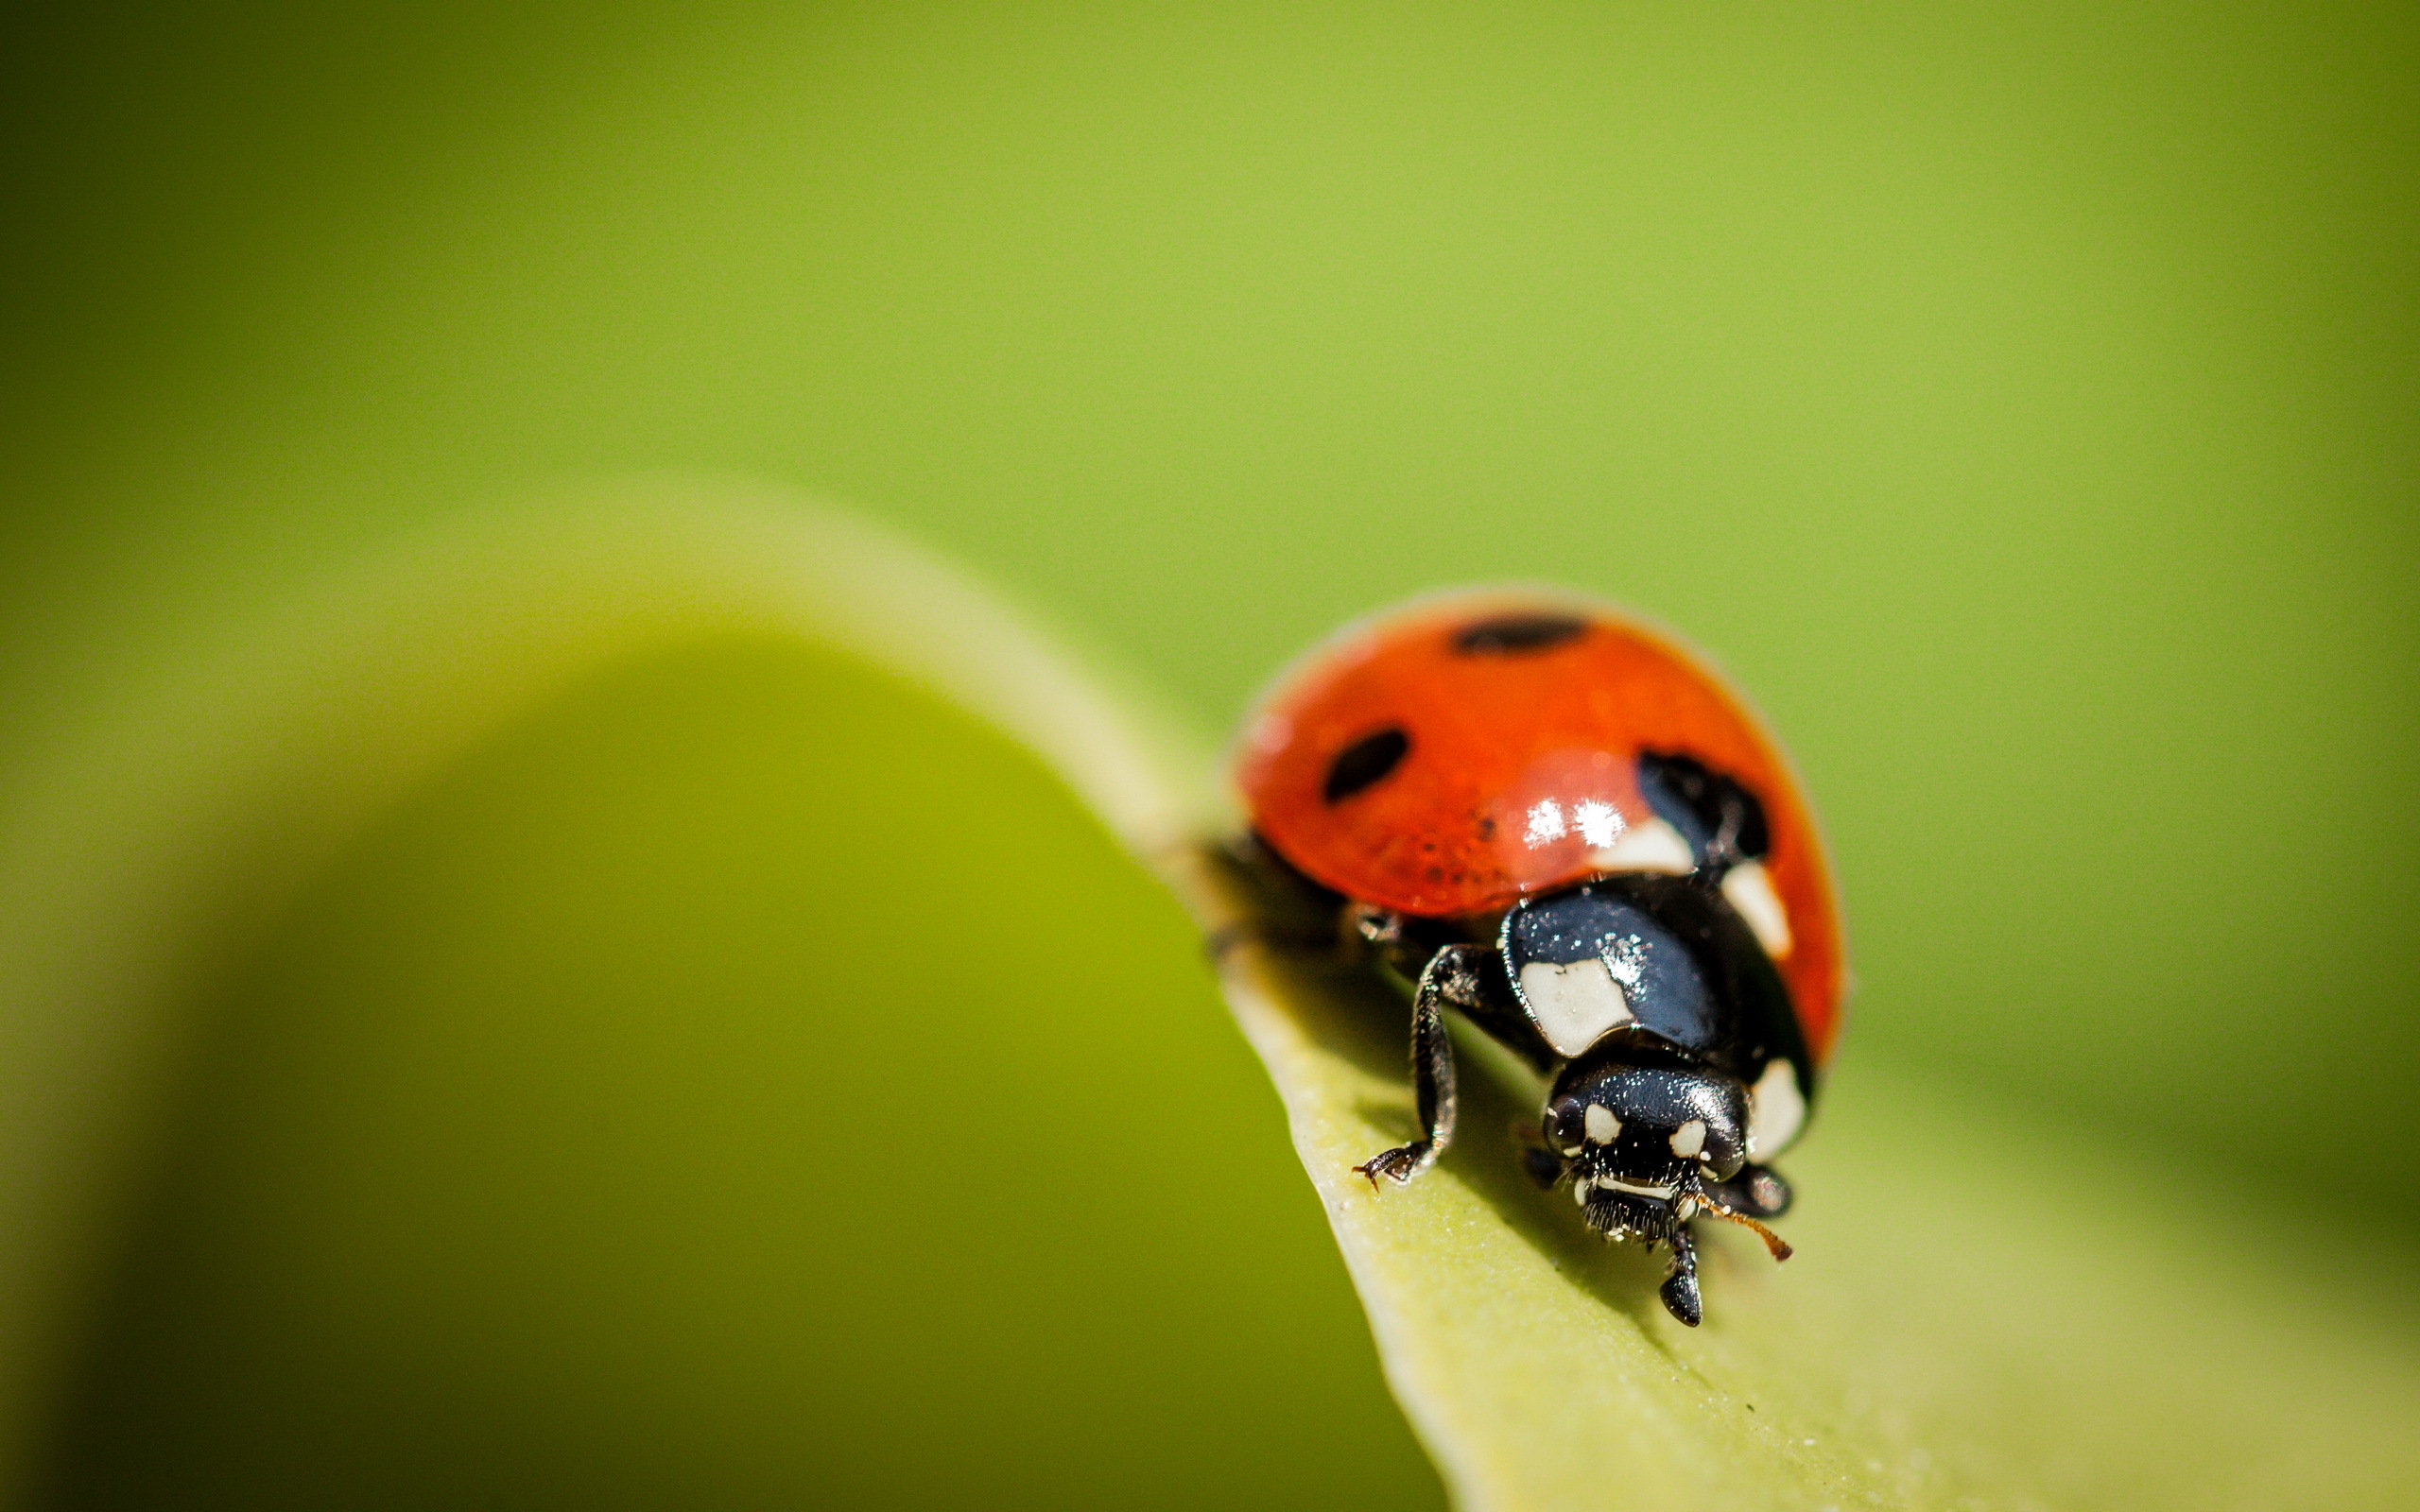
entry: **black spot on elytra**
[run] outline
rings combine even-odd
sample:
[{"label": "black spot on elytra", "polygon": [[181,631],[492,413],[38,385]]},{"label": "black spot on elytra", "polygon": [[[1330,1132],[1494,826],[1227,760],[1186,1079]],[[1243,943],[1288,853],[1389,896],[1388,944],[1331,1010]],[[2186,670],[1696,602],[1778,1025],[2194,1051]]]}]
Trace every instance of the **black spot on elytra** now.
[{"label": "black spot on elytra", "polygon": [[1580,637],[1587,628],[1585,620],[1570,615],[1534,613],[1502,615],[1465,625],[1454,637],[1453,647],[1458,654],[1473,656],[1505,656],[1531,654],[1548,649]]},{"label": "black spot on elytra", "polygon": [[1636,763],[1640,790],[1652,809],[1681,833],[1701,863],[1710,862],[1719,872],[1740,861],[1765,857],[1771,849],[1770,830],[1763,807],[1755,795],[1726,774],[1714,771],[1685,754],[1642,751]]},{"label": "black spot on elytra", "polygon": [[1409,749],[1409,736],[1399,727],[1387,727],[1353,742],[1331,761],[1322,793],[1327,803],[1335,804],[1378,782],[1393,771]]}]

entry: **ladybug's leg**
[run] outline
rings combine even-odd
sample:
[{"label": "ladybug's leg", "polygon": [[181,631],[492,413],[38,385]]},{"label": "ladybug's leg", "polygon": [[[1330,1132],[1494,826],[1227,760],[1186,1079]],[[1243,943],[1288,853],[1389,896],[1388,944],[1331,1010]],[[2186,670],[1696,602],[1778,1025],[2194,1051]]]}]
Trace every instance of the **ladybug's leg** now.
[{"label": "ladybug's leg", "polygon": [[1789,1209],[1793,1195],[1790,1186],[1777,1172],[1769,1167],[1750,1163],[1743,1166],[1728,1182],[1707,1184],[1707,1194],[1722,1206],[1759,1219],[1779,1218]]},{"label": "ladybug's leg", "polygon": [[1427,1169],[1451,1140],[1457,1109],[1456,1071],[1451,1043],[1443,1017],[1444,1006],[1478,1001],[1483,963],[1494,953],[1485,947],[1466,944],[1447,946],[1434,953],[1421,972],[1415,988],[1411,1028],[1410,1065],[1424,1138],[1385,1152],[1355,1169],[1375,1185],[1382,1177],[1401,1184]]},{"label": "ladybug's leg", "polygon": [[1567,1161],[1547,1143],[1534,1119],[1515,1119],[1511,1125],[1511,1133],[1518,1151],[1522,1168],[1541,1190],[1550,1191],[1558,1185],[1565,1173]]},{"label": "ladybug's leg", "polygon": [[1202,850],[1199,854],[1228,885],[1242,916],[1209,933],[1204,945],[1214,964],[1223,964],[1236,949],[1254,943],[1276,954],[1298,954],[1333,952],[1339,943],[1338,899],[1288,866],[1254,836],[1248,834]]},{"label": "ladybug's leg", "polygon": [[1675,1222],[1668,1238],[1672,1252],[1671,1269],[1660,1290],[1660,1297],[1673,1316],[1685,1325],[1696,1328],[1702,1321],[1703,1306],[1697,1273],[1694,1243],[1687,1222]]}]

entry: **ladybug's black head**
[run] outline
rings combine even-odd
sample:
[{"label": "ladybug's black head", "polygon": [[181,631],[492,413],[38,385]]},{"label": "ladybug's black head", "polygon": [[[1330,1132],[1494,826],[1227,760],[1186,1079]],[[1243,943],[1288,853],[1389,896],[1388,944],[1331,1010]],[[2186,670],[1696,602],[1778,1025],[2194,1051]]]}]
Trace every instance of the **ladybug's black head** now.
[{"label": "ladybug's black head", "polygon": [[1737,1079],[1705,1068],[1582,1062],[1565,1069],[1547,1105],[1544,1128],[1547,1141],[1563,1158],[1589,1226],[1613,1238],[1665,1239],[1702,1204],[1704,1188],[1737,1176],[1746,1162],[1747,1101]]}]

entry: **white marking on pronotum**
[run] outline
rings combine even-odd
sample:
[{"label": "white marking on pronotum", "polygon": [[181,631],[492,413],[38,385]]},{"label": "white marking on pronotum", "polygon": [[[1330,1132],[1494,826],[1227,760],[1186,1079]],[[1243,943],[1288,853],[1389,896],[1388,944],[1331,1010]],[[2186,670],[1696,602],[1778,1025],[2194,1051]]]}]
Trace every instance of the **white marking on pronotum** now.
[{"label": "white marking on pronotum", "polygon": [[1578,829],[1584,842],[1593,848],[1602,849],[1614,846],[1627,825],[1618,809],[1599,799],[1583,799],[1574,804],[1571,811],[1573,826]]},{"label": "white marking on pronotum", "polygon": [[1793,943],[1787,914],[1772,885],[1770,874],[1759,861],[1747,861],[1731,868],[1720,885],[1724,896],[1748,925],[1769,955],[1778,960],[1789,955]]},{"label": "white marking on pronotum", "polygon": [[1748,1154],[1761,1158],[1777,1154],[1794,1140],[1805,1123],[1806,1108],[1796,1080],[1794,1069],[1787,1059],[1777,1058],[1772,1061],[1749,1095]]},{"label": "white marking on pronotum", "polygon": [[1613,1177],[1599,1177],[1599,1184],[1631,1194],[1655,1198],[1661,1200],[1669,1200],[1678,1191],[1677,1185],[1659,1185],[1636,1184]]},{"label": "white marking on pronotum", "polygon": [[1600,1104],[1591,1104],[1585,1108],[1584,1121],[1587,1141],[1599,1144],[1612,1143],[1620,1134],[1621,1123],[1610,1108]]},{"label": "white marking on pronotum", "polygon": [[1577,1057],[1615,1025],[1634,1021],[1627,999],[1604,958],[1596,957],[1564,964],[1532,961],[1522,965],[1519,980],[1521,995],[1541,1033],[1557,1054],[1566,1058]]},{"label": "white marking on pronotum", "polygon": [[1685,839],[1668,823],[1657,817],[1631,824],[1612,837],[1609,844],[1592,849],[1587,863],[1597,870],[1611,872],[1651,872],[1686,874],[1695,868],[1696,861]]},{"label": "white marking on pronotum", "polygon": [[1528,821],[1525,838],[1528,844],[1534,848],[1559,841],[1566,835],[1567,830],[1561,805],[1550,799],[1539,802],[1528,811]]},{"label": "white marking on pronotum", "polygon": [[1707,1126],[1703,1119],[1692,1119],[1685,1122],[1670,1135],[1668,1143],[1673,1154],[1684,1158],[1698,1156],[1704,1147]]}]

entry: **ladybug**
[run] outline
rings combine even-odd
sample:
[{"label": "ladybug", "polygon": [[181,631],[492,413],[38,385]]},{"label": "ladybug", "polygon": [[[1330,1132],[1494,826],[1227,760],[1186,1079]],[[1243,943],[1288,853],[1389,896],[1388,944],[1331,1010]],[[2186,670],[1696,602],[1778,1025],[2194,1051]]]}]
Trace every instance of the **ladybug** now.
[{"label": "ladybug", "polygon": [[1690,1327],[1703,1316],[1691,1222],[1708,1216],[1754,1228],[1778,1261],[1790,1249],[1764,1225],[1789,1209],[1791,1188],[1768,1163],[1802,1132],[1840,1025],[1844,948],[1824,847],[1798,783],[1773,740],[1716,672],[1665,636],[1601,604],[1533,592],[1458,594],[1423,601],[1350,627],[1286,673],[1246,724],[1234,773],[1251,825],[1246,849],[1411,995],[1410,1062],[1422,1136],[1354,1168],[1374,1184],[1408,1182],[1433,1165],[1455,1132],[1457,1072],[1443,1015],[1451,1009],[1549,1078],[1540,1146],[1526,1157],[1543,1185],[1568,1184],[1585,1224],[1605,1238],[1670,1247],[1663,1303]]}]

